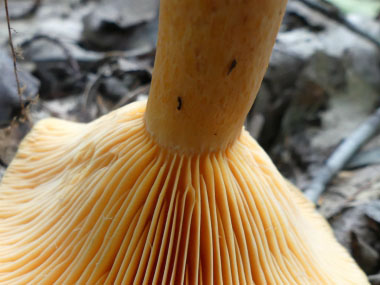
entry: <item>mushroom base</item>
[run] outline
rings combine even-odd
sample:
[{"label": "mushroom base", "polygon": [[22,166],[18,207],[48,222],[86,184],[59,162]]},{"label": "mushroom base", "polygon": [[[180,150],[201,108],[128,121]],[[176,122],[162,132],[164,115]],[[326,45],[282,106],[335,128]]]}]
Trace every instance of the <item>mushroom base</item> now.
[{"label": "mushroom base", "polygon": [[184,155],[160,148],[146,131],[144,123],[145,103],[135,103],[107,115],[89,124],[80,124],[51,119],[40,121],[21,144],[18,154],[6,172],[0,187],[0,284],[244,284],[368,284],[366,277],[342,247],[336,242],[328,225],[299,191],[282,177],[260,146],[245,132],[225,151],[199,155]]}]

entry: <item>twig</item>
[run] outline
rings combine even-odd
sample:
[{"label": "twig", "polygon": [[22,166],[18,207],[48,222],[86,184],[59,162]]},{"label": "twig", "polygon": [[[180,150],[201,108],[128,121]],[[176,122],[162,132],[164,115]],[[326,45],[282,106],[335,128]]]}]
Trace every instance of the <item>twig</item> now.
[{"label": "twig", "polygon": [[15,78],[17,86],[17,90],[19,98],[21,110],[21,114],[24,115],[25,115],[25,110],[24,105],[22,101],[22,91],[21,86],[18,75],[17,68],[16,54],[13,43],[12,34],[10,24],[10,20],[8,8],[8,0],[5,0],[4,5],[5,5],[5,9],[7,21],[8,33],[9,38],[9,42],[11,49],[13,59],[13,63]]},{"label": "twig", "polygon": [[123,106],[133,99],[137,96],[141,94],[148,93],[150,86],[150,84],[145,84],[147,85],[143,85],[131,91],[118,102],[113,108],[114,110],[119,108]]},{"label": "twig", "polygon": [[380,49],[380,40],[372,35],[368,34],[367,32],[351,22],[344,16],[339,12],[338,8],[337,8],[330,3],[328,5],[334,8],[327,8],[327,5],[325,5],[321,4],[314,0],[297,0],[312,9],[314,10],[343,25],[350,30],[371,42],[378,48]]},{"label": "twig", "polygon": [[[80,63],[82,62],[87,64],[90,63],[94,63],[101,66],[101,63],[110,59],[119,57],[128,59],[130,58],[134,58],[146,55],[153,51],[150,49],[137,49],[139,50],[123,51],[100,52],[90,51],[92,52],[87,51],[83,54],[75,52],[70,54],[76,62]],[[49,55],[44,54],[42,59],[41,57],[33,59],[33,62],[38,63],[54,62],[58,62],[65,61],[67,57],[63,58],[63,55],[57,55],[53,57],[49,57]],[[21,44],[21,47],[24,47],[35,39],[33,38]]]},{"label": "twig", "polygon": [[79,64],[75,58],[71,55],[71,53],[68,48],[64,45],[60,39],[45,35],[39,34],[41,35],[37,35],[30,39],[24,42],[24,43],[20,46],[24,48],[28,46],[33,42],[39,40],[45,40],[54,44],[61,48],[62,51],[66,57],[69,64],[73,71],[78,74],[80,73],[80,68]]},{"label": "twig", "polygon": [[347,138],[339,146],[328,159],[324,167],[320,170],[306,189],[304,193],[306,197],[316,204],[320,196],[325,190],[326,186],[331,180],[345,165],[356,152],[370,139],[380,130],[380,109],[379,107],[373,115],[372,115],[361,125]]},{"label": "twig", "polygon": [[101,74],[97,74],[94,76],[90,76],[86,85],[81,102],[80,107],[80,112],[84,117],[84,121],[88,121],[91,119],[88,111],[90,102],[92,102],[96,97],[101,81],[104,77],[104,74],[100,73]]},{"label": "twig", "polygon": [[38,10],[41,5],[42,1],[43,0],[34,0],[34,1],[31,7],[30,7],[21,13],[16,15],[10,15],[10,19],[15,20],[17,20],[33,16]]},{"label": "twig", "polygon": [[90,102],[92,102],[99,88],[101,82],[105,77],[105,75],[101,73],[89,79],[88,83],[83,94],[82,107],[82,112],[86,112],[87,108],[88,109]]}]

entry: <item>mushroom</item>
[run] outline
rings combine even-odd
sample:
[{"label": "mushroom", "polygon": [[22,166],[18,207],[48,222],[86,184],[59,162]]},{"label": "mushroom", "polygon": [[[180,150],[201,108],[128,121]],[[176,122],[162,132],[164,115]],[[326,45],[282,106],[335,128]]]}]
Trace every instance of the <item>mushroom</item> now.
[{"label": "mushroom", "polygon": [[21,143],[18,153],[5,174],[0,190],[0,284],[276,284],[368,284],[366,277],[343,248],[336,241],[328,225],[299,191],[282,177],[267,155],[241,126],[260,86],[286,5],[286,0],[161,0],[158,47],[152,84],[148,101],[130,104],[87,124],[81,124],[52,119],[41,120]]}]

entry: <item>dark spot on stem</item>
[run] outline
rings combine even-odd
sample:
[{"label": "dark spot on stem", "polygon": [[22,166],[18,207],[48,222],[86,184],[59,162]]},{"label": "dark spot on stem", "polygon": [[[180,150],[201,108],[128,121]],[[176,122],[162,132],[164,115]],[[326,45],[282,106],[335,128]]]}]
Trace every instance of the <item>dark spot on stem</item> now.
[{"label": "dark spot on stem", "polygon": [[237,64],[236,58],[235,60],[234,58],[230,65],[227,75],[229,75],[236,66]]},{"label": "dark spot on stem", "polygon": [[182,98],[181,97],[177,97],[177,103],[178,101],[177,110],[181,110],[182,106]]}]

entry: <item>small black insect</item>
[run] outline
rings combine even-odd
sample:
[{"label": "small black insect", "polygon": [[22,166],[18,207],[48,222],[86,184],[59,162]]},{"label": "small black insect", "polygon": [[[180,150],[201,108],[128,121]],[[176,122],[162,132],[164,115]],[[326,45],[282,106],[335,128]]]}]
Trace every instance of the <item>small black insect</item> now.
[{"label": "small black insect", "polygon": [[237,64],[236,58],[235,60],[234,58],[230,65],[227,75],[229,75],[236,66]]},{"label": "small black insect", "polygon": [[181,97],[177,97],[177,103],[178,101],[177,110],[181,110],[182,106],[182,98]]}]

